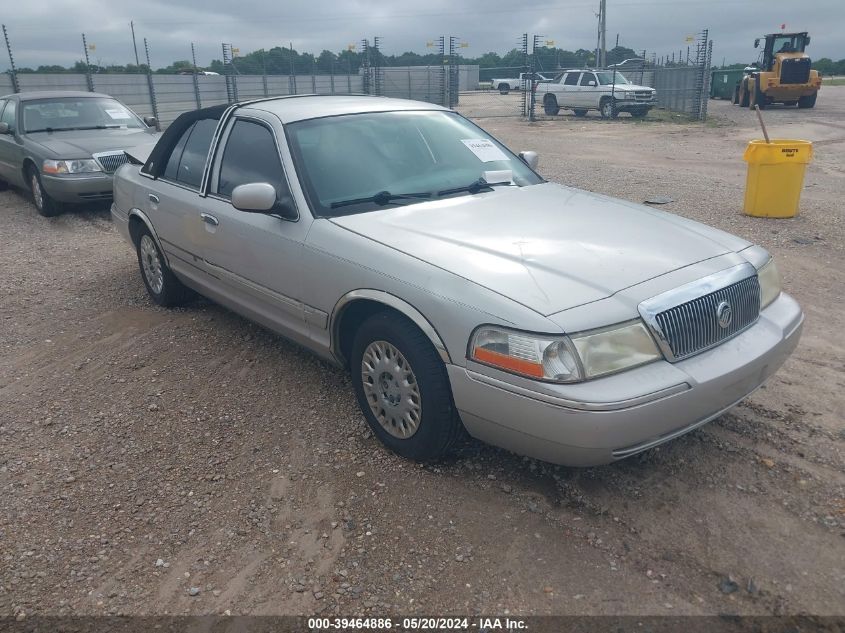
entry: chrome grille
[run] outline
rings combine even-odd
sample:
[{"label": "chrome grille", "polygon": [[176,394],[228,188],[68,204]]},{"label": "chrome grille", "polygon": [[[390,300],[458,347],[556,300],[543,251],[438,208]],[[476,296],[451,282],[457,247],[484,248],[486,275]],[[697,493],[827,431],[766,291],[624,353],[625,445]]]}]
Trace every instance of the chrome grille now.
[{"label": "chrome grille", "polygon": [[[714,346],[736,335],[754,323],[758,319],[760,308],[760,289],[758,279],[755,275],[728,286],[668,309],[655,315],[654,319],[671,351],[672,360],[682,360]],[[720,324],[719,307],[724,303],[730,306],[731,317],[727,325]]]},{"label": "chrome grille", "polygon": [[636,100],[644,101],[648,101],[652,100],[653,93],[650,91],[635,91],[634,95]]},{"label": "chrome grille", "polygon": [[97,161],[103,171],[107,173],[112,173],[117,170],[120,166],[128,162],[128,158],[124,151],[116,151],[114,152],[108,152],[93,154],[93,158]]}]

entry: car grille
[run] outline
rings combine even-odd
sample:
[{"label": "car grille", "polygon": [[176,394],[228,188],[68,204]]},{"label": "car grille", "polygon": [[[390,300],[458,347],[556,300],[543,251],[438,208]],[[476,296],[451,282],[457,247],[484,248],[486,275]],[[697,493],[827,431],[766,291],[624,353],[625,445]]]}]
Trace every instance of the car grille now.
[{"label": "car grille", "polygon": [[[760,308],[760,289],[758,279],[755,275],[728,286],[656,314],[655,320],[671,350],[674,361],[682,360],[716,345],[736,335],[754,323],[758,319]],[[719,308],[726,304],[730,307],[731,317],[726,325],[720,323]]]},{"label": "car grille", "polygon": [[128,158],[124,151],[117,151],[113,152],[106,152],[92,155],[105,173],[112,173],[117,170],[120,166],[128,162]]},{"label": "car grille", "polygon": [[805,84],[809,82],[811,63],[810,58],[791,58],[783,60],[781,68],[780,83],[785,84]]},{"label": "car grille", "polygon": [[648,101],[652,100],[652,91],[635,91],[634,95],[636,100],[641,101]]}]

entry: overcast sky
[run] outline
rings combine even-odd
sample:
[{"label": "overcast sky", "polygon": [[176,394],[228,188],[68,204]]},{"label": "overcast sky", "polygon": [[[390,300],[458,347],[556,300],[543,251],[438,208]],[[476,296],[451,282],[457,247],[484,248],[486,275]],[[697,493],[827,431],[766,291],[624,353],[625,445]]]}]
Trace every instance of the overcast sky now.
[{"label": "overcast sky", "polygon": [[[384,53],[427,52],[426,43],[440,35],[455,35],[470,45],[461,52],[470,57],[489,51],[503,53],[515,46],[522,33],[539,34],[568,50],[595,48],[597,0],[463,0],[387,0],[289,0],[283,3],[264,0],[135,0],[127,3],[102,0],[51,0],[47,2],[24,1],[16,3],[14,11],[2,11],[18,67],[47,64],[70,65],[82,57],[81,32],[97,49],[91,53],[92,63],[123,64],[134,61],[129,22],[134,19],[142,63],[144,36],[149,40],[152,67],[168,66],[173,60],[190,58],[190,42],[195,42],[200,67],[221,56],[221,42],[228,41],[243,52],[292,43],[299,52],[338,51],[365,37],[382,36]],[[609,49],[619,32],[620,44],[638,50],[646,49],[661,55],[687,48],[686,37],[708,27],[714,43],[713,63],[751,62],[757,57],[752,41],[759,35],[779,30],[783,22],[788,30],[809,31],[813,38],[808,53],[813,57],[845,58],[845,0],[608,0],[607,37]],[[0,56],[0,69],[9,68],[5,51]]]}]

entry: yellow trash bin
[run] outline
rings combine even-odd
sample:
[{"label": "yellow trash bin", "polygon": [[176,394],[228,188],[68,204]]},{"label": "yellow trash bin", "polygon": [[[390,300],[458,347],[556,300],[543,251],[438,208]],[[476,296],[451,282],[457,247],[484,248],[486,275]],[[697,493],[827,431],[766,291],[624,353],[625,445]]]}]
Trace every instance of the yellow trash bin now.
[{"label": "yellow trash bin", "polygon": [[744,213],[751,216],[784,218],[793,217],[798,213],[798,205],[806,166],[812,158],[812,143],[808,141],[783,139],[772,139],[770,144],[763,140],[754,140],[749,142],[743,157],[748,164],[748,169],[744,202]]}]

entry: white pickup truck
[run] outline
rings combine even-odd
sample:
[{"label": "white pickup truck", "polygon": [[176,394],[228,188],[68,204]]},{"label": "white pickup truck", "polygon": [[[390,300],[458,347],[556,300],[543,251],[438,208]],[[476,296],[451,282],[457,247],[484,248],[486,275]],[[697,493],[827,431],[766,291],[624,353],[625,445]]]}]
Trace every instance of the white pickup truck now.
[{"label": "white pickup truck", "polygon": [[[518,78],[513,78],[495,79],[491,79],[492,87],[499,90],[500,94],[507,94],[511,90],[520,90],[524,80],[529,90],[531,89],[532,80],[531,79],[532,73],[520,73]],[[535,83],[546,83],[552,79],[540,73],[533,73]]]},{"label": "white pickup truck", "polygon": [[536,91],[536,100],[543,105],[545,114],[552,116],[558,114],[561,109],[572,109],[576,116],[585,116],[589,110],[598,110],[602,117],[607,119],[614,118],[621,112],[627,112],[637,118],[643,117],[657,104],[655,88],[631,84],[621,73],[605,70],[594,70],[583,69],[564,71],[550,82],[537,84]]}]

